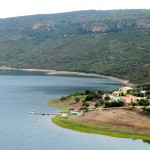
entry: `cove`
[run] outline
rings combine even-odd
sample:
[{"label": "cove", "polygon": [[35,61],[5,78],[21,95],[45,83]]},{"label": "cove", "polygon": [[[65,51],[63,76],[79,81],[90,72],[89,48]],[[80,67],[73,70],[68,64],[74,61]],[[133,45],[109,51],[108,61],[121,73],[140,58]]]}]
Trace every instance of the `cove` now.
[{"label": "cove", "polygon": [[134,150],[132,149],[141,150],[148,150],[150,147],[149,143],[144,142],[141,140],[137,140],[117,138],[99,135],[82,133],[62,128],[57,126],[51,122],[51,116],[32,115],[28,114],[33,110],[48,113],[52,113],[60,111],[59,109],[49,106],[47,100],[61,97],[61,96],[70,94],[70,93],[83,91],[87,89],[96,90],[100,89],[107,90],[111,90],[116,89],[124,85],[120,83],[109,79],[101,78],[88,77],[74,76],[59,76],[57,75],[49,76],[42,73],[30,72],[8,71],[0,71],[0,137],[0,149],[3,150],[28,150],[26,149],[37,150],[78,150],[80,149],[85,150],[97,149],[104,150]]}]

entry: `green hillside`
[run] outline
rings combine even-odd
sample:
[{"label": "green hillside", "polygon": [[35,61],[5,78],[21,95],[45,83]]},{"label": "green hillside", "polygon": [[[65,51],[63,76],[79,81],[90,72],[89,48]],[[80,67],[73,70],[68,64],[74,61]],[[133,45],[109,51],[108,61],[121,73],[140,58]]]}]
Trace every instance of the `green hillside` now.
[{"label": "green hillside", "polygon": [[39,15],[20,17],[4,19],[0,19],[0,66],[7,66],[19,68],[36,68],[61,70],[99,73],[102,74],[115,76],[124,79],[128,79],[132,82],[137,83],[150,82],[150,10],[124,10],[98,11],[90,10],[88,11],[84,11],[47,15]]}]

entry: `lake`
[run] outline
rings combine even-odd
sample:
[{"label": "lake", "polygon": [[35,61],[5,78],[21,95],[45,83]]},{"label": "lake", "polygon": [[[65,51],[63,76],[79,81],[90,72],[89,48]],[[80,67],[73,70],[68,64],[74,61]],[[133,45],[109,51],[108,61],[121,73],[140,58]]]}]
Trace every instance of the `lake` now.
[{"label": "lake", "polygon": [[97,149],[102,150],[150,150],[150,145],[142,140],[137,140],[117,138],[99,135],[82,133],[62,128],[57,126],[51,122],[51,116],[32,115],[29,113],[33,110],[40,112],[49,113],[54,113],[60,111],[58,108],[54,108],[48,105],[47,100],[61,97],[61,96],[69,94],[73,92],[81,92],[87,89],[96,90],[100,89],[107,90],[112,90],[124,86],[120,83],[109,79],[89,77],[73,76],[60,76],[56,75],[50,76],[40,73],[30,72],[4,71],[0,71],[0,150],[82,150],[93,150]]}]

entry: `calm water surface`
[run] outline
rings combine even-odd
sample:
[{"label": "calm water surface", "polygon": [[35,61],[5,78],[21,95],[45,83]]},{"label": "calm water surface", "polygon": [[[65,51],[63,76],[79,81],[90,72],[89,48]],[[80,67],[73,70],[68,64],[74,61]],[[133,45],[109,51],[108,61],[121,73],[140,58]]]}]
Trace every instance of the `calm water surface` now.
[{"label": "calm water surface", "polygon": [[33,110],[40,111],[38,112],[53,113],[59,111],[59,109],[51,107],[47,104],[47,100],[50,99],[61,97],[62,95],[66,95],[73,92],[82,91],[89,89],[95,90],[99,89],[110,90],[118,88],[122,86],[120,83],[108,79],[87,77],[71,76],[49,76],[38,73],[4,71],[0,71],[0,150],[66,150],[93,150],[97,149],[102,150],[150,150],[150,145],[140,140],[124,139],[91,134],[87,134],[73,131],[62,128],[57,126],[51,122],[51,116],[30,115],[29,113]]}]

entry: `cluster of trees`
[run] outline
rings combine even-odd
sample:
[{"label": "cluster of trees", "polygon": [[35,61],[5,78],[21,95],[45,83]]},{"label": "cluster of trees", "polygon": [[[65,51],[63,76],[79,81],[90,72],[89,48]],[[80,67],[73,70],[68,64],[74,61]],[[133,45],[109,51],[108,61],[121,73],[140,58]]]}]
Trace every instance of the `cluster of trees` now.
[{"label": "cluster of trees", "polygon": [[[107,92],[101,90],[95,91],[89,90],[85,90],[85,92],[78,93],[74,93],[67,96],[63,96],[59,99],[63,101],[68,99],[72,99],[73,96],[74,98],[75,103],[77,103],[81,102],[81,99],[82,101],[82,105],[84,109],[85,106],[86,108],[90,106],[90,102],[89,104],[90,101],[95,102],[95,107],[98,107],[104,104],[104,102],[102,100],[102,95]],[[82,96],[86,98],[82,99],[82,98],[83,97]]]},{"label": "cluster of trees", "polygon": [[150,83],[145,83],[147,84],[140,84],[135,87],[134,87],[132,91],[127,94],[129,94],[139,97],[143,97],[144,99],[144,97],[148,99],[150,99]]},{"label": "cluster of trees", "polygon": [[150,91],[150,83],[145,83],[147,84],[140,84],[136,86],[138,88],[136,89],[143,90]]},{"label": "cluster of trees", "polygon": [[107,102],[105,103],[105,107],[120,107],[125,106],[125,102],[120,100],[119,101]]},{"label": "cluster of trees", "polygon": [[95,106],[96,108],[99,107],[103,105],[107,107],[121,107],[125,105],[125,102],[120,100],[118,101],[109,102],[110,98],[108,95],[106,95],[104,99],[101,97],[103,97],[103,93],[104,94],[108,94],[109,93],[101,90],[97,91],[93,91],[87,90],[85,91],[85,95],[87,95],[85,98],[84,102],[83,100],[83,106],[89,107],[89,101],[91,101],[95,102]]},{"label": "cluster of trees", "polygon": [[[91,102],[93,102],[95,104],[95,108],[102,106],[109,107],[120,107],[125,106],[125,102],[121,100],[113,101],[108,101],[112,98],[109,97],[109,92],[108,92],[101,90],[95,91],[89,90],[85,90],[85,92],[70,94],[71,95],[61,97],[61,100],[66,100],[66,99],[74,97],[74,99],[75,103],[79,103],[82,99],[82,103],[83,109],[89,107]],[[141,84],[143,85],[139,85],[133,88],[133,90],[126,94],[131,94],[137,96],[144,97],[137,103],[132,103],[132,106],[149,106],[150,104],[150,99],[149,101],[148,97],[150,93],[150,84]],[[146,92],[145,93],[141,93],[142,90]],[[105,97],[104,95],[105,93]],[[146,98],[147,96],[147,100]]]},{"label": "cluster of trees", "polygon": [[[70,99],[76,103],[76,105],[80,107],[80,110],[83,110],[83,112],[88,112],[90,109],[91,107],[93,110],[93,106],[95,106],[95,108],[102,106],[106,108],[121,107],[125,106],[126,104],[124,101],[120,100],[115,100],[113,101],[109,95],[109,94],[113,92],[111,92],[100,90],[96,91],[88,90],[83,91],[85,92],[75,93],[71,94],[67,96],[63,96],[59,99],[63,101]],[[132,90],[127,93],[128,94],[142,97],[144,98],[138,101],[138,102],[130,104],[133,106],[143,106],[142,108],[144,112],[150,113],[150,108],[147,106],[150,106],[150,99],[148,99],[148,97],[150,93],[150,85],[148,82],[147,84],[143,84],[135,86]],[[141,91],[143,91],[145,92],[141,94]]]},{"label": "cluster of trees", "polygon": [[149,106],[150,104],[150,100],[145,99],[141,99],[139,102],[139,105],[142,106]]},{"label": "cluster of trees", "polygon": [[100,90],[98,91],[94,91],[86,90],[85,93],[85,95],[87,95],[85,99],[85,101],[88,101],[95,100],[95,101],[99,99],[102,99],[102,95],[106,92]]},{"label": "cluster of trees", "polygon": [[84,93],[86,96],[84,100],[81,102],[83,102],[83,106],[87,108],[87,107],[91,106],[90,105],[89,101],[91,101],[95,102],[95,107],[99,107],[101,105],[100,101],[102,100],[102,94],[106,93],[105,92],[101,90],[97,91],[86,90]]}]

